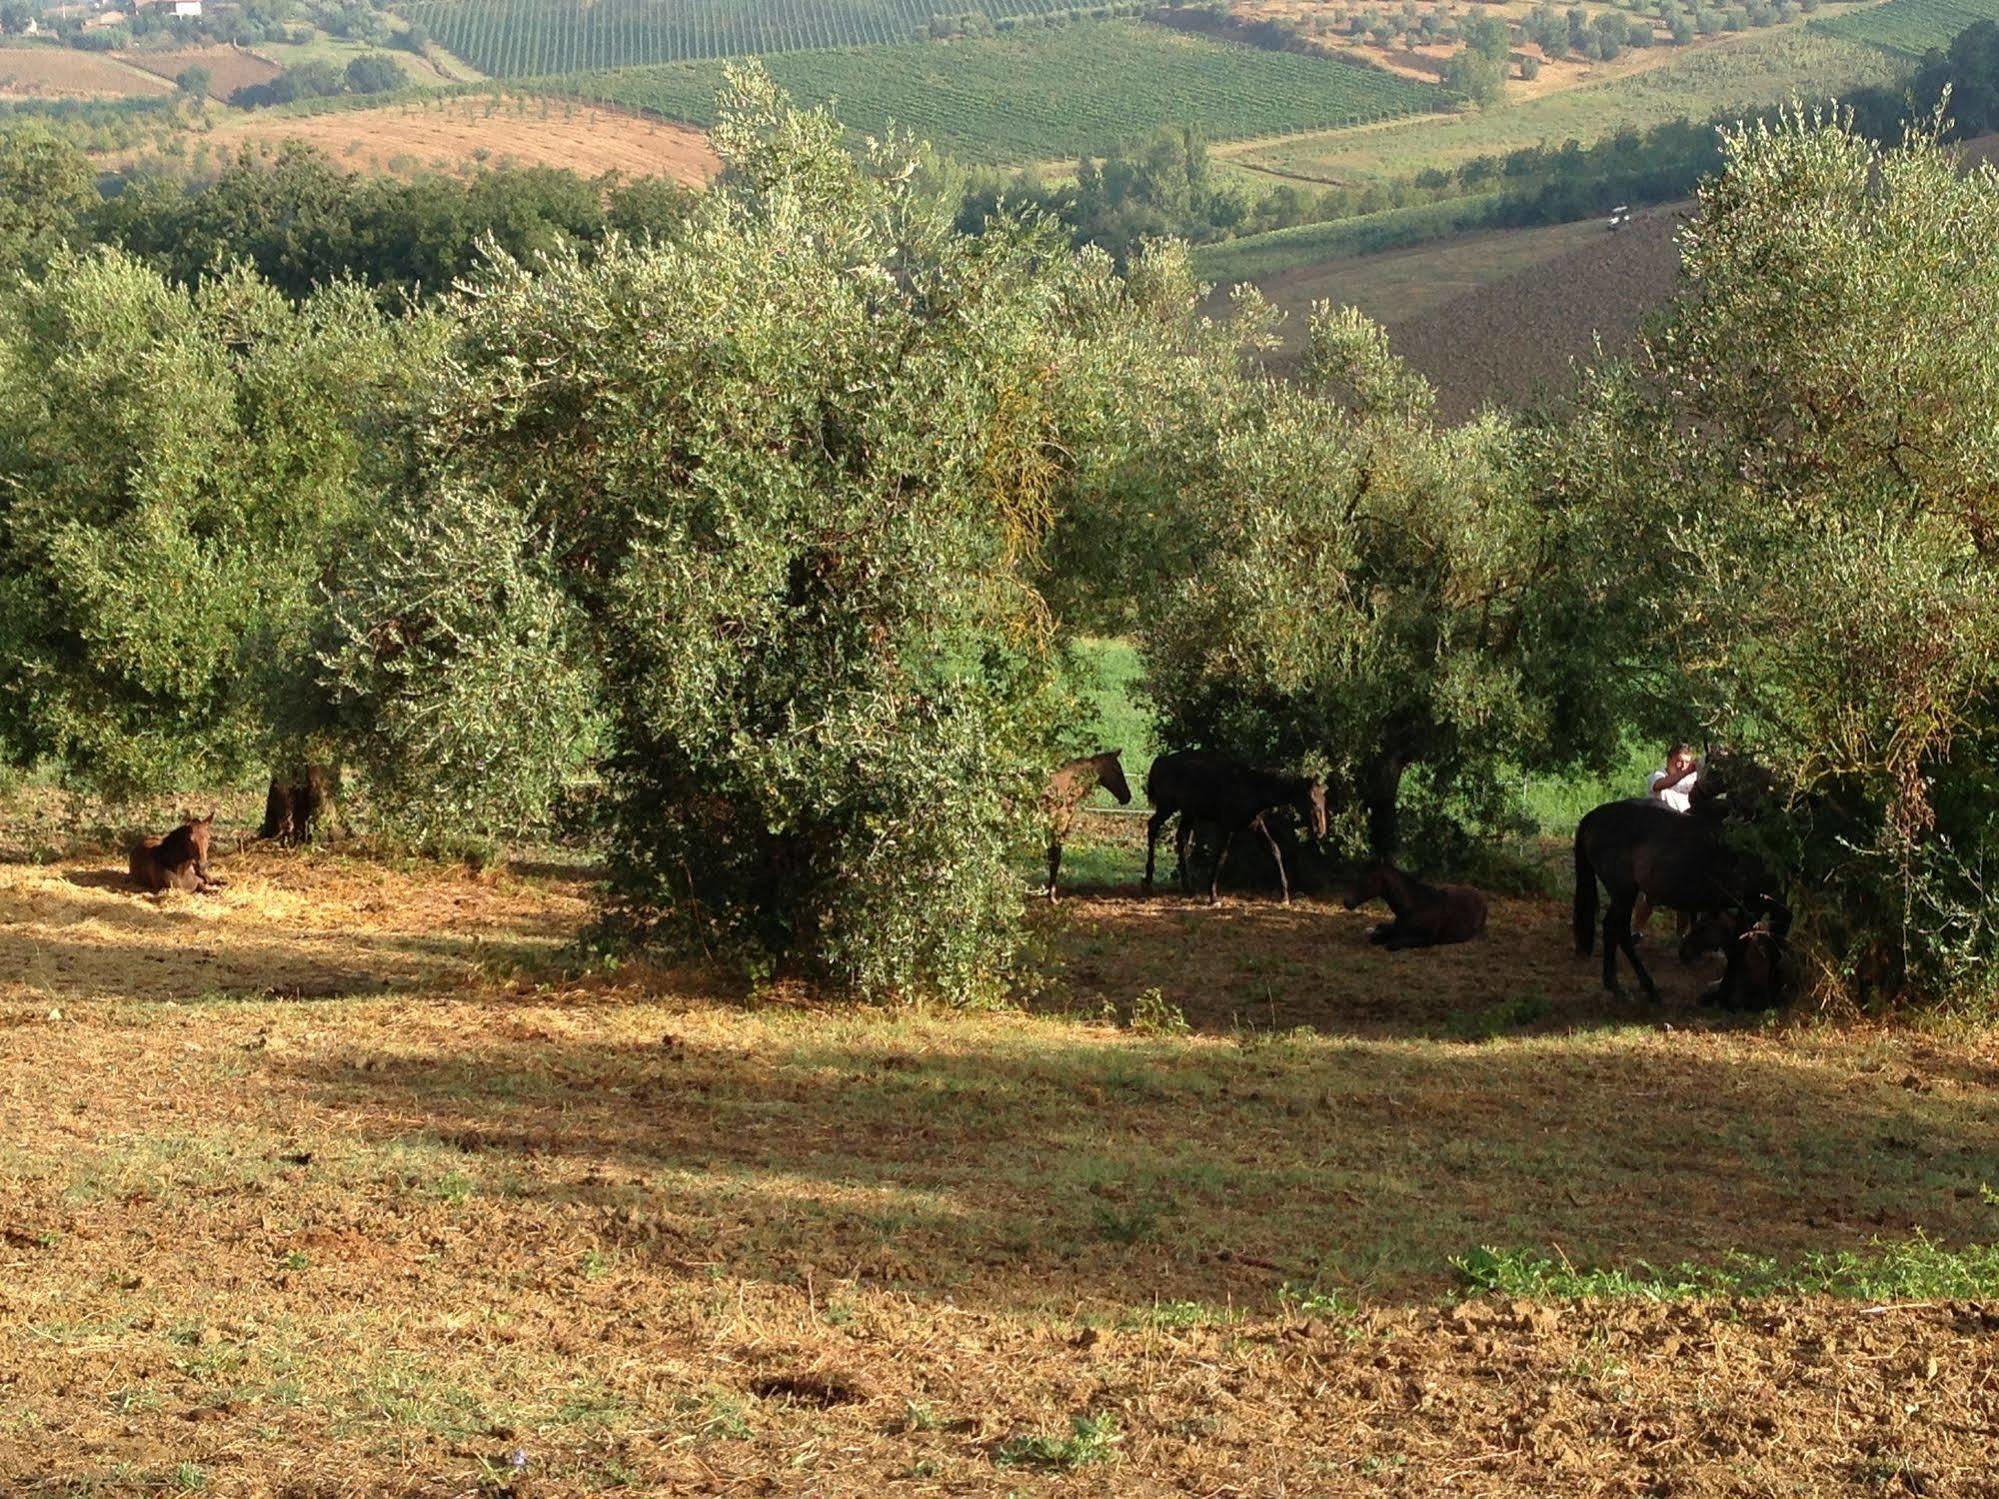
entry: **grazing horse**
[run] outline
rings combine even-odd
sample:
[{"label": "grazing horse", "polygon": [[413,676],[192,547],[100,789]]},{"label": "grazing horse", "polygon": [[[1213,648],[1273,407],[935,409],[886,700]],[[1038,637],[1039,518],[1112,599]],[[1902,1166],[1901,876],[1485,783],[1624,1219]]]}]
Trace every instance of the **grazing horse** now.
[{"label": "grazing horse", "polygon": [[133,881],[152,893],[172,888],[191,893],[204,893],[223,884],[208,873],[208,851],[215,812],[204,818],[186,817],[182,825],[169,834],[143,836],[131,849],[129,870]]},{"label": "grazing horse", "polygon": [[1376,859],[1363,867],[1344,903],[1350,911],[1375,898],[1385,899],[1394,914],[1394,921],[1370,928],[1369,941],[1393,951],[1469,941],[1485,932],[1488,905],[1482,893],[1467,886],[1430,887],[1385,861]]},{"label": "grazing horse", "polygon": [[1721,912],[1746,913],[1750,921],[1767,914],[1772,935],[1781,943],[1791,915],[1776,894],[1777,884],[1761,859],[1728,846],[1722,815],[1696,796],[1694,812],[1681,813],[1647,797],[1611,802],[1593,809],[1579,822],[1574,841],[1575,892],[1573,922],[1577,954],[1589,957],[1594,946],[1599,880],[1610,894],[1603,921],[1603,984],[1613,994],[1619,993],[1616,954],[1624,951],[1648,998],[1657,1001],[1659,992],[1638,955],[1631,931],[1631,912],[1641,891],[1655,904],[1693,915]]},{"label": "grazing horse", "polygon": [[1133,797],[1120,761],[1121,749],[1069,760],[1054,772],[1042,801],[1050,829],[1046,894],[1050,901],[1057,899],[1057,884],[1064,841],[1085,799],[1098,785],[1110,792],[1120,805],[1128,805]]},{"label": "grazing horse", "polygon": [[1284,904],[1290,904],[1289,880],[1280,848],[1268,825],[1268,814],[1285,807],[1296,809],[1306,820],[1316,841],[1325,838],[1328,824],[1325,787],[1319,779],[1256,768],[1226,756],[1186,750],[1157,757],[1148,772],[1147,794],[1155,809],[1149,822],[1144,891],[1151,894],[1157,842],[1167,820],[1177,813],[1176,858],[1182,889],[1192,893],[1186,853],[1192,829],[1197,823],[1211,823],[1223,831],[1223,841],[1211,875],[1209,904],[1219,903],[1219,878],[1237,833],[1252,827],[1262,836],[1276,861]]}]

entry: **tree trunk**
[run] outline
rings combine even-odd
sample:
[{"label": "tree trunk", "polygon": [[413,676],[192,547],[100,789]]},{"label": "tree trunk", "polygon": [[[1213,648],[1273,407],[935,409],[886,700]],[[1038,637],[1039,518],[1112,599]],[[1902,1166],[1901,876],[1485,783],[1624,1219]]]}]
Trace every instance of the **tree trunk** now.
[{"label": "tree trunk", "polygon": [[1365,791],[1370,847],[1374,855],[1391,859],[1396,853],[1399,840],[1399,791],[1405,765],[1399,756],[1384,755],[1369,768]]},{"label": "tree trunk", "polygon": [[332,792],[334,777],[321,765],[309,764],[293,778],[273,777],[269,787],[263,824],[257,836],[288,846],[308,844],[323,826],[330,826],[334,816]]}]

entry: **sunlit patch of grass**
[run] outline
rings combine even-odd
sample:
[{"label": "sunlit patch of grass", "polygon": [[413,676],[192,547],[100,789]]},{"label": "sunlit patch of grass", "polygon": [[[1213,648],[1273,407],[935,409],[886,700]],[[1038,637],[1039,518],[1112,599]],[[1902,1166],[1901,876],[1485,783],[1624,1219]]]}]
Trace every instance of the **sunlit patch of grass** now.
[{"label": "sunlit patch of grass", "polygon": [[994,1450],[994,1463],[1002,1468],[1036,1468],[1052,1470],[1070,1470],[1108,1461],[1114,1457],[1116,1445],[1122,1440],[1115,1414],[1108,1412],[1073,1416],[1067,1435],[1026,1434],[1009,1438]]},{"label": "sunlit patch of grass", "polygon": [[1638,1260],[1627,1266],[1578,1268],[1530,1250],[1481,1247],[1451,1260],[1466,1292],[1545,1300],[1637,1299],[1655,1301],[1738,1297],[1819,1296],[1882,1301],[1992,1298],[1999,1295],[1999,1245],[1973,1245],[1951,1250],[1919,1232],[1913,1240],[1874,1244],[1866,1251],[1809,1252],[1790,1260],[1737,1252],[1709,1265],[1683,1262],[1664,1268]]}]

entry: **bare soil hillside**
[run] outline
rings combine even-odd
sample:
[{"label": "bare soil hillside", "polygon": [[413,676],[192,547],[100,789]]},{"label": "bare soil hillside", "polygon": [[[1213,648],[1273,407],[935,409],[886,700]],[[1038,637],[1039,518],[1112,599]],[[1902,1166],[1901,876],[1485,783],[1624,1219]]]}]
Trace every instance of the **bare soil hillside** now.
[{"label": "bare soil hillside", "polygon": [[269,57],[242,47],[217,45],[154,51],[138,50],[118,54],[121,61],[170,81],[177,79],[185,70],[194,67],[205,69],[210,77],[209,94],[213,98],[224,101],[239,88],[264,84],[279,76],[285,70]]},{"label": "bare soil hillside", "polygon": [[32,99],[140,97],[171,92],[171,83],[143,70],[134,68],[103,54],[88,53],[50,45],[33,43],[0,47],[0,99]]},{"label": "bare soil hillside", "polygon": [[1572,385],[1576,365],[1594,359],[1598,347],[1611,358],[1630,351],[1643,320],[1673,296],[1679,272],[1675,233],[1686,205],[1680,204],[1644,210],[1615,233],[1595,222],[1585,225],[1582,241],[1554,256],[1513,271],[1413,315],[1386,319],[1395,349],[1438,387],[1441,413],[1459,419],[1487,401],[1516,406],[1559,395]]},{"label": "bare soil hillside", "polygon": [[702,131],[615,109],[552,101],[472,97],[411,102],[293,118],[264,113],[228,120],[209,137],[219,146],[292,139],[309,142],[346,169],[407,176],[428,172],[460,172],[501,165],[566,167],[588,176],[616,171],[629,178],[657,176],[698,187],[712,178],[720,166]]}]

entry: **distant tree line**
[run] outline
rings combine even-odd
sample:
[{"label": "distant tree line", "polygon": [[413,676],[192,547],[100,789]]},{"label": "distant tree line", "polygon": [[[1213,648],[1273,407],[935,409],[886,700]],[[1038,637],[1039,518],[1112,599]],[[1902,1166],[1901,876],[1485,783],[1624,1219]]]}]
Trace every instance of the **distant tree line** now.
[{"label": "distant tree line", "polygon": [[0,133],[0,263],[36,269],[62,250],[102,245],[120,248],[177,284],[195,287],[235,264],[247,264],[267,283],[295,300],[336,281],[353,280],[398,303],[433,297],[473,270],[489,250],[526,260],[568,244],[586,252],[615,231],[636,240],[656,236],[684,218],[694,195],[662,179],[586,179],[564,169],[492,168],[464,181],[435,175],[412,181],[341,172],[312,148],[292,141],[270,151],[245,150],[207,183],[155,174],[129,176],[106,197],[91,164],[74,146],[43,130],[19,126]]}]

